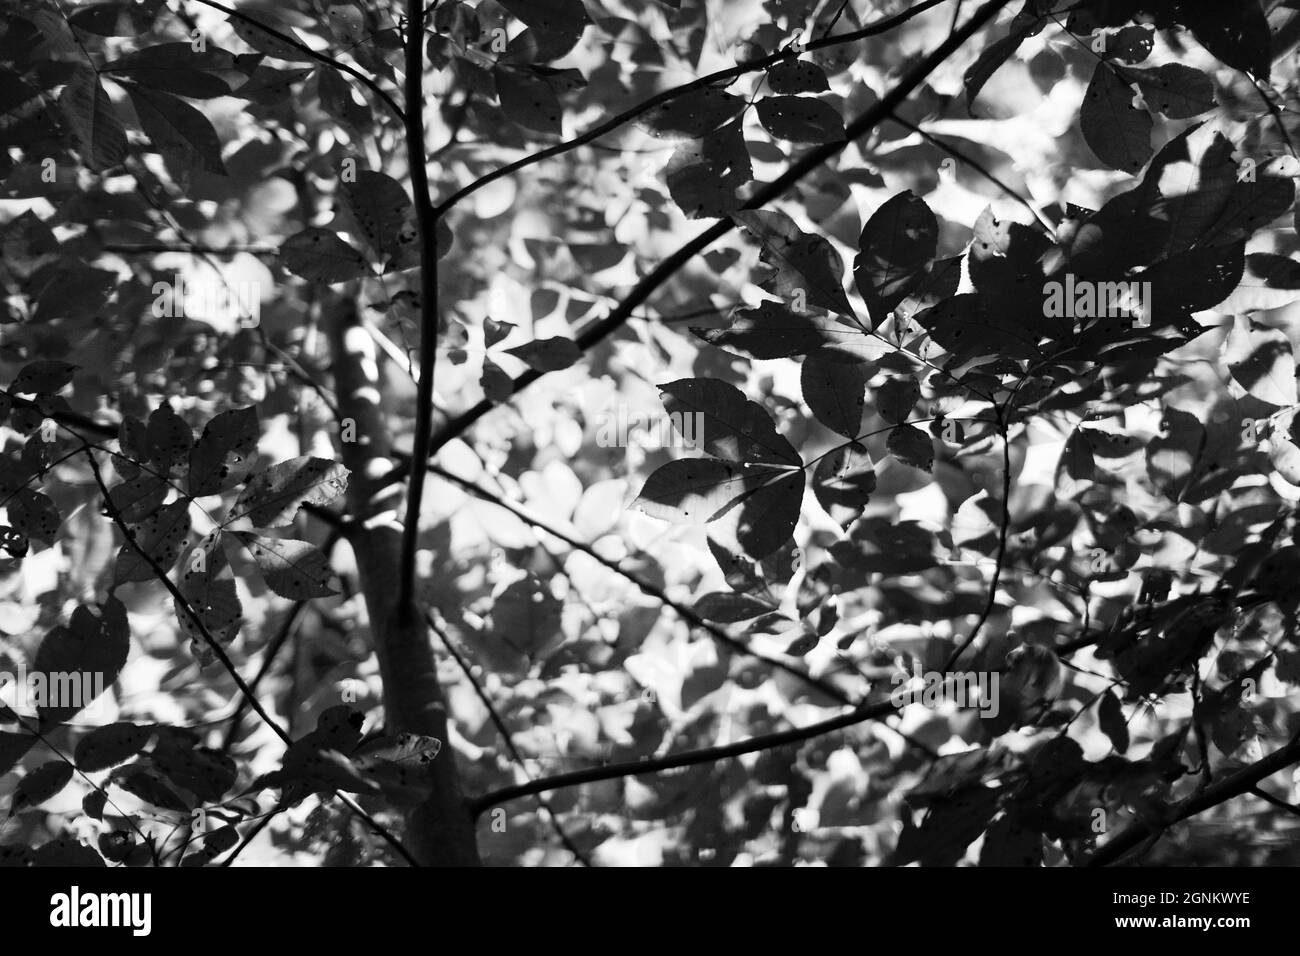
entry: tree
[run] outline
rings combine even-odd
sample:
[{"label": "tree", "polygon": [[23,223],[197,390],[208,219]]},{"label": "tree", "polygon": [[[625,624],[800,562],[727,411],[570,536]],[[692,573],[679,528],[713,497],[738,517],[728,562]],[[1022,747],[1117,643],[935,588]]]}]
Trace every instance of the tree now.
[{"label": "tree", "polygon": [[1297,669],[1300,465],[1296,416],[1295,47],[1300,30],[1292,5],[1143,0],[866,3],[513,0],[239,4],[202,0],[17,1],[0,16],[3,281],[0,618],[9,687],[0,712],[0,794],[9,794],[0,860],[19,864],[209,865],[301,855],[318,864],[740,864],[1102,865],[1119,861],[1294,862]]}]

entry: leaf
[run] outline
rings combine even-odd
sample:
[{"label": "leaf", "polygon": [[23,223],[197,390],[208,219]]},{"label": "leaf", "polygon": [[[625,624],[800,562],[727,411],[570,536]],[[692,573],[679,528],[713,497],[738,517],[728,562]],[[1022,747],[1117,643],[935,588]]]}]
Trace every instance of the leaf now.
[{"label": "leaf", "polygon": [[853,316],[853,310],[842,287],[842,263],[827,238],[804,233],[785,213],[763,210],[753,210],[734,213],[732,218],[758,240],[762,248],[761,259],[776,269],[771,291],[797,309],[799,300],[806,300],[807,304],[832,312]]},{"label": "leaf", "polygon": [[540,653],[549,645],[563,640],[563,632],[560,626],[563,603],[554,596],[545,582],[532,574],[512,582],[496,596],[491,613],[491,626],[496,635],[517,653],[530,657]]},{"label": "leaf", "polygon": [[915,376],[893,376],[875,390],[874,398],[878,413],[888,423],[897,425],[905,422],[921,396],[921,391]]},{"label": "leaf", "polygon": [[142,521],[159,508],[166,497],[169,487],[167,481],[159,475],[151,473],[143,473],[110,489],[109,502],[111,510],[116,511],[126,523],[133,523]]},{"label": "leaf", "polygon": [[172,465],[186,459],[193,447],[193,436],[189,426],[165,400],[150,416],[146,426],[144,451],[148,461],[156,463],[165,471],[169,471]]},{"label": "leaf", "polygon": [[866,373],[862,365],[846,363],[827,356],[825,350],[811,352],[802,364],[801,381],[803,398],[818,421],[847,438],[852,439],[858,435],[865,402]]},{"label": "leaf", "polygon": [[1293,485],[1300,486],[1300,428],[1297,428],[1296,414],[1300,408],[1293,408],[1284,412],[1274,420],[1268,446],[1269,459],[1280,476]]},{"label": "leaf", "polygon": [[74,757],[77,767],[82,771],[88,773],[106,770],[123,763],[141,751],[148,743],[154,733],[154,725],[143,725],[126,722],[119,722],[95,728],[79,740],[75,748]]},{"label": "leaf", "polygon": [[354,762],[364,770],[374,766],[378,762],[401,763],[405,762],[423,766],[432,763],[441,749],[441,740],[431,736],[405,733],[397,735],[386,735],[363,742],[350,755]]},{"label": "leaf", "polygon": [[1256,329],[1248,316],[1236,314],[1231,330],[1224,343],[1221,356],[1233,378],[1251,397],[1278,408],[1294,406],[1298,400],[1296,384],[1296,364],[1287,335],[1280,330],[1265,328]]},{"label": "leaf", "polygon": [[1253,253],[1245,257],[1245,269],[1240,283],[1228,297],[1215,305],[1213,310],[1227,314],[1232,314],[1280,308],[1300,299],[1300,263],[1288,257],[1271,253]]},{"label": "leaf", "polygon": [[689,218],[718,218],[729,215],[742,208],[743,200],[736,194],[738,190],[753,178],[753,168],[739,121],[722,126],[699,139],[688,140],[677,148],[665,168],[665,180],[671,197]]},{"label": "leaf", "polygon": [[1080,112],[1080,127],[1085,140],[1098,158],[1109,167],[1133,173],[1142,168],[1153,154],[1154,150],[1150,143],[1153,122],[1149,114],[1133,105],[1134,92],[1116,73],[1114,69],[1104,62],[1098,62],[1084,97]]},{"label": "leaf", "polygon": [[692,333],[708,343],[751,359],[787,358],[810,353],[836,340],[861,339],[865,334],[859,329],[807,313],[795,313],[776,301],[765,301],[756,308],[736,310],[728,328],[717,329],[691,328]]},{"label": "leaf", "polygon": [[94,3],[77,9],[68,16],[69,25],[80,30],[106,37],[133,36],[149,31],[163,5],[163,0],[114,0],[114,2]]},{"label": "leaf", "polygon": [[225,176],[226,172],[221,156],[221,143],[209,120],[199,111],[187,103],[169,94],[150,90],[143,87],[130,87],[128,91],[142,127],[155,149],[171,160],[187,167],[197,168],[216,175]]},{"label": "leaf", "polygon": [[60,723],[75,715],[111,686],[126,663],[130,640],[126,609],[116,597],[109,597],[101,606],[98,616],[83,604],[75,608],[67,627],[57,626],[48,633],[37,650],[32,672],[51,675],[50,697],[37,707],[43,724]]},{"label": "leaf", "polygon": [[1015,53],[1026,38],[1036,32],[1042,22],[1027,17],[1022,13],[1013,22],[1011,32],[985,48],[964,74],[963,79],[968,114],[973,115],[973,105],[983,87],[998,69]]},{"label": "leaf", "polygon": [[189,740],[161,735],[150,755],[152,768],[175,787],[193,794],[203,803],[218,801],[234,786],[238,771],[233,760],[222,752],[210,748],[194,746]]},{"label": "leaf", "polygon": [[697,600],[694,606],[695,613],[706,620],[729,624],[751,619],[776,610],[770,604],[748,595],[731,592],[710,592]]},{"label": "leaf", "polygon": [[708,458],[672,460],[651,474],[632,506],[635,510],[666,521],[701,525],[719,518],[758,490],[763,483],[788,473],[766,465],[742,464]]},{"label": "leaf", "polygon": [[1129,744],[1129,733],[1120,698],[1114,691],[1106,691],[1101,697],[1098,709],[1098,720],[1101,731],[1108,737],[1116,751],[1122,755],[1127,751]]},{"label": "leaf", "polygon": [[877,485],[877,478],[873,463],[866,447],[854,441],[838,448],[821,458],[813,474],[813,491],[818,502],[837,523],[846,528],[860,517]]},{"label": "leaf", "polygon": [[252,406],[222,412],[210,419],[190,453],[187,480],[189,493],[195,497],[214,494],[226,490],[244,479],[252,465],[259,437],[259,423],[256,409]]},{"label": "leaf", "polygon": [[659,386],[665,408],[673,419],[684,422],[688,415],[702,417],[695,419],[704,426],[693,431],[694,439],[698,446],[702,436],[703,449],[708,453],[731,462],[763,462],[797,466],[803,465],[800,456],[785,438],[778,434],[771,416],[758,404],[747,399],[739,389],[720,381],[709,379],[682,379]]},{"label": "leaf", "polygon": [[745,108],[746,101],[742,98],[719,89],[706,88],[689,91],[646,113],[638,120],[638,124],[653,135],[673,139],[695,139],[703,137],[734,118]]},{"label": "leaf", "polygon": [[83,811],[91,820],[102,821],[104,810],[107,804],[107,793],[102,790],[92,790],[83,797],[82,805]]},{"label": "leaf", "polygon": [[272,591],[281,596],[293,600],[303,600],[329,596],[338,592],[328,584],[333,574],[325,555],[314,546],[306,542],[288,539],[272,539],[251,532],[235,531],[235,535],[246,545]]},{"label": "leaf", "polygon": [[854,278],[859,291],[866,303],[873,328],[879,326],[904,299],[922,284],[937,253],[938,221],[927,204],[909,191],[903,191],[885,202],[868,220],[859,237],[859,251],[854,261]]},{"label": "leaf", "polygon": [[480,385],[483,389],[486,397],[489,401],[498,404],[509,400],[514,392],[513,378],[488,358],[484,357]]},{"label": "leaf", "polygon": [[370,273],[370,268],[365,257],[333,232],[319,227],[309,227],[287,239],[279,250],[286,270],[310,281],[325,284],[336,284],[359,278]]},{"label": "leaf", "polygon": [[533,73],[499,64],[493,71],[497,95],[503,112],[509,120],[525,128],[545,134],[558,136],[562,134],[563,109],[556,93],[550,83]]},{"label": "leaf", "polygon": [[761,560],[790,542],[801,511],[805,484],[805,473],[801,470],[785,473],[771,482],[763,485],[745,499],[741,508],[737,531],[737,539],[745,553],[756,560]]},{"label": "leaf", "polygon": [[418,235],[414,223],[414,208],[402,184],[386,174],[369,170],[357,170],[354,181],[340,181],[339,189],[347,209],[361,230],[368,244],[380,259],[396,256],[417,244]]},{"label": "leaf", "polygon": [[1239,0],[1233,3],[1219,4],[1186,3],[1179,8],[1179,19],[1213,55],[1228,66],[1251,73],[1260,79],[1268,80],[1271,72],[1272,53],[1271,34],[1268,22],[1257,0]]},{"label": "leaf", "polygon": [[40,360],[26,364],[18,373],[9,388],[11,394],[26,394],[49,395],[57,392],[72,381],[73,376],[80,366],[57,360]]},{"label": "leaf", "polygon": [[829,91],[829,85],[825,71],[814,62],[795,59],[786,59],[780,61],[768,69],[766,76],[767,82],[774,93],[781,94],[816,93]]},{"label": "leaf", "polygon": [[931,471],[934,458],[934,451],[932,439],[927,433],[911,425],[899,425],[890,431],[887,440],[887,450],[903,463],[927,472]]},{"label": "leaf", "polygon": [[160,572],[165,574],[172,568],[183,547],[187,544],[191,525],[188,499],[179,499],[148,516],[141,522],[131,527],[132,541],[125,542],[119,551],[114,570],[114,584],[151,580]]},{"label": "leaf", "polygon": [[1012,358],[1030,358],[1040,356],[1037,333],[1006,314],[989,312],[977,294],[961,293],[917,314],[913,320],[925,329],[933,341],[952,354],[956,361],[965,361],[978,355],[1000,355]]},{"label": "leaf", "polygon": [[986,829],[998,806],[999,790],[975,785],[933,803],[919,827],[912,824],[910,815],[904,814],[904,825],[889,864],[897,867],[916,861],[922,866],[951,866],[956,864],[970,843]]},{"label": "leaf", "polygon": [[1150,107],[1172,119],[1183,119],[1195,116],[1213,109],[1216,104],[1212,79],[1207,74],[1200,70],[1176,62],[1151,69],[1134,69],[1127,71],[1127,75],[1134,77],[1145,101]]},{"label": "leaf", "polygon": [[1014,816],[1008,813],[995,820],[985,833],[980,853],[979,867],[1037,867],[1043,864],[1043,834],[1037,830],[1023,824]]},{"label": "leaf", "polygon": [[841,115],[830,105],[815,98],[796,96],[767,96],[758,100],[756,108],[759,119],[764,128],[775,137],[798,143],[822,144],[843,140],[846,134]]},{"label": "leaf", "polygon": [[16,733],[7,731],[0,731],[0,773],[7,774],[38,741],[35,736],[27,732]]},{"label": "leaf", "polygon": [[1000,532],[1000,501],[992,497],[989,490],[981,490],[962,502],[953,518],[950,529],[954,546],[958,548],[968,548],[987,555],[992,555],[996,550]]},{"label": "leaf", "polygon": [[10,816],[24,809],[40,805],[58,794],[70,783],[75,769],[65,760],[55,760],[42,764],[22,778],[16,787],[10,811]]},{"label": "leaf", "polygon": [[78,69],[65,86],[58,99],[58,107],[71,132],[84,163],[91,171],[103,171],[121,164],[127,157],[127,142],[124,128],[95,72],[89,69]]},{"label": "leaf", "polygon": [[351,85],[338,70],[326,68],[317,71],[318,84],[317,88],[322,108],[335,118],[341,121],[354,132],[359,134],[363,133],[371,119],[372,113],[364,101],[359,100]]},{"label": "leaf", "polygon": [[[239,16],[229,18],[229,22],[236,35],[255,50],[288,62],[313,62],[313,58],[303,49],[309,47],[295,31],[273,16],[261,11],[254,13],[241,11]],[[282,36],[299,45],[287,42]]]},{"label": "leaf", "polygon": [[[1067,475],[1072,479],[1077,481],[1094,479],[1096,470],[1095,459],[1091,445],[1086,435],[1076,429],[1068,438],[1063,454],[1063,462]],[[1148,455],[1152,446],[1148,444]]]},{"label": "leaf", "polygon": [[25,536],[54,544],[62,518],[54,502],[46,494],[24,487],[14,492],[8,503],[9,519],[13,527]]},{"label": "leaf", "polygon": [[231,85],[228,78],[243,82],[245,78],[237,67],[235,57],[225,50],[210,46],[204,51],[195,51],[187,40],[150,46],[130,52],[100,67],[102,72],[124,77],[142,86],[179,96],[202,99],[231,95]]},{"label": "leaf", "polygon": [[562,370],[570,367],[582,357],[582,352],[571,338],[564,337],[553,337],[534,341],[506,350],[506,352],[520,359],[536,370],[543,373]]},{"label": "leaf", "polygon": [[501,0],[501,5],[514,16],[526,24],[538,37],[537,58],[545,62],[558,59],[568,53],[578,41],[586,25],[590,22],[582,0]]},{"label": "leaf", "polygon": [[251,74],[248,80],[232,91],[230,95],[263,105],[276,105],[288,99],[293,93],[293,86],[301,82],[317,71],[313,68],[305,68],[281,70],[265,66],[258,66]]},{"label": "leaf", "polygon": [[[209,635],[221,645],[226,645],[233,641],[241,626],[243,610],[238,596],[233,572],[220,542],[220,531],[215,531],[200,540],[182,563],[178,586],[179,591],[202,622]],[[181,632],[190,639],[196,658],[205,663],[210,661],[211,650],[201,630],[178,600],[173,600]]]},{"label": "leaf", "polygon": [[290,526],[301,507],[306,504],[324,506],[347,492],[349,470],[341,464],[312,456],[301,456],[278,463],[250,478],[224,521],[223,526],[246,517],[254,528],[281,528]]},{"label": "leaf", "polygon": [[61,867],[104,868],[105,864],[102,858],[91,848],[70,837],[62,837],[50,841],[33,851],[31,857],[31,865],[39,867]]}]

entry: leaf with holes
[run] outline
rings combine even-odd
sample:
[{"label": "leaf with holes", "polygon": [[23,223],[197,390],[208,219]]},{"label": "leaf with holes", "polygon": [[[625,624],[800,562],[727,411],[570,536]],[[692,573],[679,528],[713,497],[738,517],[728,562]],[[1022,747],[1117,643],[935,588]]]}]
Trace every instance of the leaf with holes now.
[{"label": "leaf with holes", "polygon": [[496,90],[502,111],[509,120],[524,128],[545,134],[559,136],[562,132],[563,109],[555,90],[546,80],[526,70],[499,65],[493,71]]},{"label": "leaf with holes", "polygon": [[925,432],[911,425],[899,425],[890,431],[887,440],[888,451],[903,463],[927,472],[932,469],[934,458],[933,439]]},{"label": "leaf with holes", "polygon": [[53,500],[43,493],[24,487],[17,490],[7,504],[11,525],[21,533],[28,537],[54,544],[62,518]]},{"label": "leaf with holes", "polygon": [[292,28],[282,23],[274,16],[262,11],[251,13],[242,10],[239,16],[230,18],[229,22],[235,33],[250,46],[262,53],[290,62],[313,62],[313,58],[305,51],[311,48]]},{"label": "leaf with holes", "polygon": [[9,393],[22,394],[50,395],[57,392],[70,382],[80,366],[57,360],[40,360],[26,364],[15,377],[9,388]]},{"label": "leaf with holes", "polygon": [[815,63],[803,60],[789,59],[778,62],[767,70],[767,81],[774,93],[783,94],[816,93],[829,91],[829,84],[825,71]]},{"label": "leaf with holes", "polygon": [[87,773],[106,770],[125,762],[138,753],[147,745],[154,733],[153,725],[119,722],[95,728],[79,740],[74,751],[74,758],[78,768]]},{"label": "leaf with holes", "polygon": [[757,114],[764,128],[775,137],[797,143],[816,144],[836,142],[844,139],[846,135],[842,117],[836,109],[827,103],[811,97],[778,95],[764,97],[757,102]]},{"label": "leaf with holes", "polygon": [[690,91],[644,114],[637,123],[653,135],[671,139],[695,139],[703,137],[737,116],[745,108],[745,99],[719,89],[705,88]]},{"label": "leaf with holes", "polygon": [[223,527],[244,518],[255,528],[282,528],[291,525],[300,508],[305,504],[324,506],[346,493],[349,471],[342,464],[306,455],[275,464],[249,479],[244,489],[222,523]]},{"label": "leaf with holes", "polygon": [[141,474],[110,489],[109,498],[110,508],[118,513],[125,522],[132,523],[143,521],[160,507],[167,494],[169,484],[162,476],[152,473]]},{"label": "leaf with holes", "polygon": [[75,770],[70,763],[62,760],[54,760],[41,765],[22,778],[16,787],[10,810],[10,816],[25,809],[37,806],[54,797],[70,783]]},{"label": "leaf with holes", "polygon": [[149,462],[157,463],[163,470],[170,470],[171,466],[186,459],[193,447],[193,435],[188,425],[165,400],[149,417],[144,434],[145,441],[143,450]]},{"label": "leaf with holes", "polygon": [[1135,78],[1145,101],[1152,108],[1171,119],[1183,119],[1195,116],[1213,109],[1216,104],[1212,79],[1205,72],[1179,63],[1171,63],[1152,69],[1135,69],[1126,71],[1126,75]]},{"label": "leaf with holes", "polygon": [[397,256],[416,242],[417,235],[414,224],[414,208],[402,184],[386,174],[369,170],[358,170],[353,181],[344,180],[338,185],[345,206],[360,229],[370,247],[381,259]]},{"label": "leaf with holes", "polygon": [[[234,575],[220,541],[220,531],[215,531],[200,540],[182,562],[179,576],[178,589],[212,637],[221,645],[228,645],[239,631],[242,621],[242,607],[237,593]],[[205,663],[212,659],[212,653],[201,630],[179,601],[174,599],[174,607],[182,633],[190,639],[196,658]]]},{"label": "leaf with holes", "polygon": [[319,227],[309,227],[287,239],[280,249],[281,258],[287,270],[309,281],[324,284],[336,284],[356,279],[370,273],[370,268],[365,257],[333,232]]},{"label": "leaf with holes", "polygon": [[133,526],[129,526],[132,540],[124,543],[118,553],[114,571],[114,584],[151,580],[161,573],[169,572],[186,544],[191,527],[188,499],[180,499],[164,507]]},{"label": "leaf with holes", "polygon": [[189,493],[195,496],[215,494],[228,489],[244,479],[251,468],[259,437],[259,423],[256,408],[248,407],[221,412],[210,420],[190,452],[187,480]]},{"label": "leaf with holes", "polygon": [[236,531],[235,535],[245,544],[270,588],[278,595],[293,600],[304,600],[328,596],[338,592],[329,583],[333,575],[326,556],[314,546],[306,542],[289,539],[273,539],[250,532]]},{"label": "leaf with holes", "polygon": [[1147,112],[1133,105],[1134,93],[1128,84],[1106,62],[1098,62],[1084,97],[1080,112],[1080,127],[1086,142],[1100,160],[1111,168],[1133,173],[1142,168],[1155,151],[1150,143],[1153,121]]}]

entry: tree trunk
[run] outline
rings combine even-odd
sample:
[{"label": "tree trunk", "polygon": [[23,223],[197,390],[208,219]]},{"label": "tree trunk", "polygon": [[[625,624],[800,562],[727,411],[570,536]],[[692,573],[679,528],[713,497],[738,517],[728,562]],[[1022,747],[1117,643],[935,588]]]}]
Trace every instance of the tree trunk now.
[{"label": "tree trunk", "polygon": [[349,486],[350,513],[355,521],[348,535],[354,551],[383,684],[383,696],[388,731],[430,735],[443,742],[443,750],[429,766],[432,794],[407,814],[406,846],[424,866],[480,866],[474,824],[461,791],[454,754],[448,742],[446,709],[428,630],[418,609],[398,607],[402,529],[396,515],[400,514],[401,483],[376,490],[374,478],[391,470],[389,431],[383,408],[383,394],[373,339],[359,324],[355,301],[345,296],[329,322],[335,381],[345,440],[350,418],[356,440],[341,442],[344,465],[351,471]]}]

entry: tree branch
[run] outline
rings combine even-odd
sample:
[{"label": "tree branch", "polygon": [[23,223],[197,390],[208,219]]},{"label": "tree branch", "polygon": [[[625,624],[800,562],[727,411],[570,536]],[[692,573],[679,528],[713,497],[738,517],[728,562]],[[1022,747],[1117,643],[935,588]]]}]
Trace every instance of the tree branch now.
[{"label": "tree branch", "polygon": [[739,653],[755,658],[776,669],[783,671],[842,704],[850,705],[854,702],[839,688],[782,661],[761,654],[699,615],[694,609],[671,598],[664,589],[629,572],[618,563],[601,555],[589,545],[549,524],[526,508],[472,482],[435,465],[430,465],[429,470],[445,480],[482,499],[506,509],[539,530],[560,540],[570,547],[587,555],[598,563],[629,581],[645,594],[670,608],[689,624],[707,632],[713,639]]},{"label": "tree branch", "polygon": [[416,399],[416,418],[401,555],[398,611],[406,624],[415,619],[414,596],[415,567],[420,515],[426,474],[423,464],[428,458],[432,428],[433,397],[437,350],[438,318],[438,280],[435,230],[439,216],[431,206],[425,155],[425,130],[422,86],[424,36],[421,28],[422,6],[419,0],[407,0],[406,71],[406,145],[418,226],[421,293],[421,335],[419,351],[419,376]]},{"label": "tree branch", "polygon": [[1300,761],[1300,733],[1284,746],[1253,764],[1240,770],[1205,788],[1174,808],[1166,820],[1157,822],[1137,821],[1118,834],[1095,852],[1086,862],[1086,867],[1099,867],[1114,863],[1148,839],[1162,833],[1171,826],[1236,797],[1252,791],[1262,780]]},{"label": "tree branch", "polygon": [[[792,49],[782,49],[768,55],[740,63],[662,92],[571,139],[544,149],[492,171],[455,192],[435,208],[440,217],[473,193],[495,181],[544,160],[561,155],[617,130],[631,121],[655,108],[696,90],[767,68],[783,60],[796,58],[800,53]],[[825,36],[807,45],[805,51],[810,52],[867,38],[887,32],[947,0],[924,0],[907,10],[867,25],[860,30],[833,37]]]},{"label": "tree branch", "polygon": [[[888,118],[931,73],[1002,9],[1011,0],[986,0],[971,19],[907,72],[888,93],[847,126],[845,140],[814,146],[773,182],[759,189],[743,208],[756,209],[781,196],[805,176]],[[689,241],[643,278],[608,316],[589,325],[575,340],[580,350],[586,351],[609,336],[626,322],[636,308],[698,253],[736,226],[733,220],[723,218]],[[471,427],[495,406],[485,399],[442,426],[432,438],[429,449],[431,456]],[[540,378],[543,373],[530,369],[512,381],[512,394],[516,394]]]},{"label": "tree branch", "polygon": [[383,90],[374,79],[356,69],[329,56],[312,49],[303,43],[267,24],[214,0],[196,0],[198,2],[222,12],[228,16],[253,25],[303,53],[314,60],[332,67],[356,79],[373,92],[393,113],[400,121],[405,119],[403,111],[390,94]]},{"label": "tree branch", "polygon": [[881,718],[895,710],[889,699],[875,704],[863,704],[849,712],[809,726],[760,736],[736,743],[650,759],[565,773],[493,791],[470,802],[471,813],[476,817],[489,807],[521,797],[591,782],[655,773],[665,770],[708,763],[800,742],[863,722]]},{"label": "tree branch", "polygon": [[[460,668],[475,694],[484,706],[505,747],[522,772],[527,776],[525,758],[514,742],[511,732],[490,697],[474,677],[469,664],[455,647],[448,633],[438,625],[430,611],[426,610],[424,616],[428,627],[439,639]],[[563,829],[558,815],[547,799],[539,794],[536,799],[562,844],[584,866],[591,867],[589,859],[572,841]]]}]

